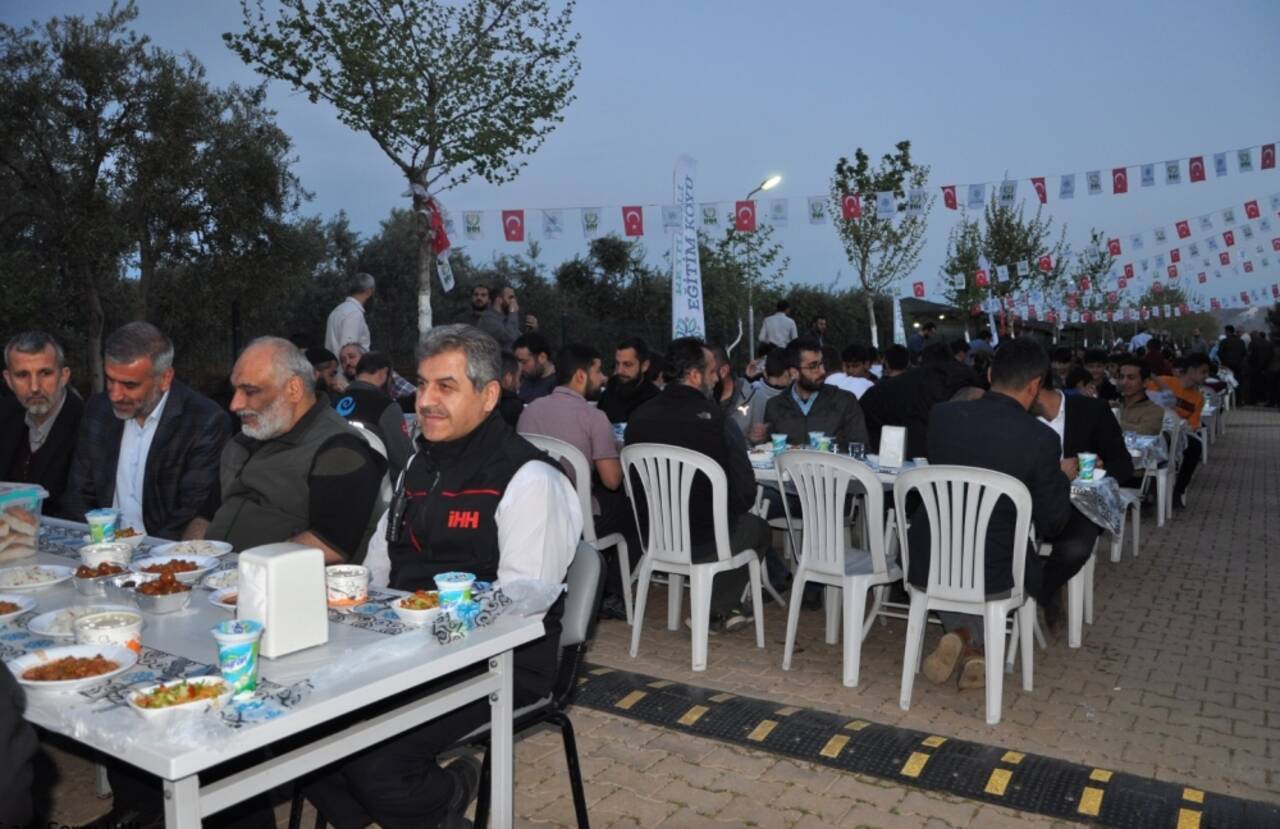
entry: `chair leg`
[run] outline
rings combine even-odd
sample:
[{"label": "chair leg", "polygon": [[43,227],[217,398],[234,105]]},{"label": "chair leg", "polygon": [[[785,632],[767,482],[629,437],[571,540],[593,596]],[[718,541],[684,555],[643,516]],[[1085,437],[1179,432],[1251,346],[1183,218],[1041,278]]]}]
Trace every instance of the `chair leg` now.
[{"label": "chair leg", "polygon": [[1131,542],[1132,550],[1132,554],[1135,559],[1139,556],[1140,542],[1141,518],[1141,505],[1139,504],[1133,508]]},{"label": "chair leg", "polygon": [[1090,557],[1084,568],[1086,575],[1084,581],[1083,611],[1084,623],[1090,625],[1094,624],[1094,581],[1096,565],[1096,555]]},{"label": "chair leg", "polygon": [[302,815],[304,798],[302,785],[299,782],[295,781],[292,788],[292,792],[288,823],[288,829],[299,829]]},{"label": "chair leg", "polygon": [[1015,613],[1013,619],[1009,634],[1004,667],[1005,673],[1012,673],[1019,651],[1017,644],[1020,640],[1020,621],[1021,617]]},{"label": "chair leg", "polygon": [[1126,507],[1122,512],[1121,524],[1118,532],[1112,535],[1110,543],[1111,551],[1111,563],[1119,563],[1122,559],[1122,549],[1126,518],[1129,511]]},{"label": "chair leg", "polygon": [[636,601],[632,623],[632,633],[630,649],[630,658],[636,658],[645,614],[646,603],[651,581],[652,566],[647,557],[640,563],[637,585]]},{"label": "chair leg", "polygon": [[571,721],[562,711],[548,716],[548,721],[558,726],[562,735],[572,794],[579,829],[589,829],[589,820],[575,736]]},{"label": "chair leg", "polygon": [[987,604],[984,621],[986,685],[986,724],[995,726],[1001,722],[1005,637],[1005,618],[996,605]]},{"label": "chair leg", "polygon": [[761,559],[757,556],[752,556],[747,562],[750,584],[753,595],[753,614],[756,631],[757,647],[762,649],[765,647],[764,632],[762,582],[762,575],[763,565]]},{"label": "chair leg", "polygon": [[483,753],[481,772],[477,793],[477,797],[474,826],[479,827],[488,826],[491,765],[489,746],[486,742]]},{"label": "chair leg", "polygon": [[793,577],[788,614],[788,618],[784,648],[783,670],[790,671],[794,650],[795,640],[797,633],[799,615],[802,603],[801,599],[807,579],[807,568],[802,564]]},{"label": "chair leg", "polygon": [[902,678],[900,692],[900,709],[909,711],[915,675],[919,669],[927,616],[927,601],[924,595],[912,591],[905,642]]},{"label": "chair leg", "polygon": [[1086,569],[1082,567],[1080,571],[1068,581],[1068,643],[1070,648],[1077,648],[1081,647],[1083,621],[1084,583]]},{"label": "chair leg", "polygon": [[840,607],[839,592],[840,588],[828,585],[824,589],[824,596],[823,601],[825,613],[825,643],[832,645],[838,644],[841,611]]},{"label": "chair leg", "polygon": [[712,574],[705,567],[693,566],[690,578],[690,617],[692,632],[692,648],[691,669],[696,672],[705,670],[707,658]]},{"label": "chair leg", "polygon": [[675,631],[679,630],[683,596],[683,585],[684,577],[676,573],[668,573],[668,630]]},{"label": "chair leg", "polygon": [[863,623],[866,607],[867,588],[861,584],[856,584],[846,580],[842,590],[843,596],[843,684],[847,687],[856,687],[859,680],[860,658],[863,635]]},{"label": "chair leg", "polygon": [[618,556],[625,613],[627,623],[631,624],[633,620],[633,602],[631,588],[631,571],[628,547],[625,540],[620,539],[615,546],[615,550]]},{"label": "chair leg", "polygon": [[1157,496],[1157,527],[1164,527],[1166,520],[1166,510],[1169,504],[1168,481],[1168,468],[1158,471],[1156,476]]},{"label": "chair leg", "polygon": [[1028,598],[1022,607],[1018,610],[1018,615],[1021,619],[1019,648],[1022,652],[1023,661],[1022,670],[1022,684],[1023,690],[1029,692],[1033,690],[1033,669],[1034,655],[1033,634],[1036,618],[1036,605],[1033,599]]}]

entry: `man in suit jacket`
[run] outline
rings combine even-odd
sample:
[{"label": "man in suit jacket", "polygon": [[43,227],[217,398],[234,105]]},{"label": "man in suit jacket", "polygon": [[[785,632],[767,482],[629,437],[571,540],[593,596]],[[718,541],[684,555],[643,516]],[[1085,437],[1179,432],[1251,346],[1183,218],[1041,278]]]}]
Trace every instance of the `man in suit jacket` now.
[{"label": "man in suit jacket", "polygon": [[885,424],[906,427],[906,450],[909,457],[924,457],[930,444],[928,435],[931,411],[936,404],[949,400],[961,388],[978,384],[978,379],[970,367],[954,360],[948,346],[940,342],[924,346],[921,365],[880,381],[862,395],[860,404],[865,414],[870,447],[878,448],[882,428]]},{"label": "man in suit jacket", "polygon": [[38,484],[49,493],[42,510],[48,515],[59,515],[84,404],[69,384],[70,374],[62,347],[47,333],[33,331],[20,334],[11,339],[5,349],[5,382],[15,395],[0,399],[0,480]]},{"label": "man in suit jacket", "polygon": [[82,521],[88,509],[118,507],[121,524],[153,536],[178,539],[218,486],[219,459],[230,430],[229,418],[218,405],[174,379],[172,342],[154,326],[145,322],[132,322],[115,331],[105,343],[106,392],[94,394],[87,401],[62,512],[69,518]]},{"label": "man in suit jacket", "polygon": [[[1024,483],[1032,496],[1032,522],[1043,537],[1055,538],[1068,526],[1072,513],[1069,478],[1060,463],[1061,447],[1053,431],[1028,413],[1049,370],[1048,355],[1035,340],[1017,339],[1005,342],[997,352],[990,372],[991,390],[977,400],[934,405],[929,421],[928,458],[931,464],[961,465],[990,469],[1013,476]],[[946,681],[962,661],[961,688],[983,686],[984,668],[980,652],[981,623],[959,614],[940,614],[948,631],[939,646],[925,661],[925,674],[934,682]],[[993,511],[985,540],[984,586],[988,595],[1004,594],[1014,586],[1013,561],[1015,545],[1029,542],[1013,537],[1016,515],[1012,504],[1002,499]],[[921,590],[927,585],[930,562],[930,526],[922,505],[913,516],[908,536],[907,580]],[[1053,594],[1063,581],[1061,573],[1029,551],[1025,559],[1024,591],[1038,600]]]}]

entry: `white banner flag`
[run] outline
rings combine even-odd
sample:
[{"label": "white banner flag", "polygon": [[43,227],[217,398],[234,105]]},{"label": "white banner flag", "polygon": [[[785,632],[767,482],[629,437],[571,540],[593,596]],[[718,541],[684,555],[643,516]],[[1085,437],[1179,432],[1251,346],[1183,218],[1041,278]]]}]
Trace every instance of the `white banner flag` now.
[{"label": "white banner flag", "polygon": [[1102,194],[1101,170],[1095,170],[1086,172],[1087,192],[1090,196]]},{"label": "white banner flag", "polygon": [[[673,236],[672,253],[673,272],[672,277],[672,336],[676,338],[689,336],[705,338],[705,328],[698,240],[699,215],[706,223],[706,206],[699,207],[695,194],[696,162],[691,156],[679,156],[673,178],[674,200],[680,214],[680,224]],[[717,216],[715,206],[711,205],[712,218]]]},{"label": "white banner flag", "polygon": [[589,239],[596,238],[600,232],[601,214],[601,208],[583,208],[581,211],[581,217],[584,237]]},{"label": "white banner flag", "polygon": [[542,211],[542,227],[543,237],[547,239],[559,239],[563,232],[563,216],[562,211],[558,209]]},{"label": "white banner flag", "polygon": [[662,205],[662,221],[664,232],[672,232],[679,228],[680,222],[680,213],[677,205]]},{"label": "white banner flag", "polygon": [[1165,162],[1166,185],[1176,185],[1181,183],[1181,162],[1177,160]]},{"label": "white banner flag", "polygon": [[1025,277],[1030,274],[1030,263],[1024,260],[1018,262],[1016,267],[1018,276]]},{"label": "white banner flag", "polygon": [[1001,207],[1006,208],[1012,208],[1015,203],[1017,191],[1017,181],[1004,180],[1000,183],[998,191],[998,202]]},{"label": "white banner flag", "polygon": [[825,224],[827,221],[828,210],[826,197],[820,196],[812,196],[808,198],[808,211],[809,223],[815,225]]},{"label": "white banner flag", "polygon": [[986,199],[986,184],[968,184],[966,207],[971,210],[981,210],[985,207]]},{"label": "white banner flag", "polygon": [[897,214],[897,206],[895,196],[892,191],[876,192],[876,209],[878,218],[887,218],[891,219]]},{"label": "white banner flag", "polygon": [[997,280],[1001,282],[1005,282],[1009,280],[1009,269],[1007,265],[1000,265],[996,267],[996,272]]},{"label": "white banner flag", "polygon": [[1215,153],[1214,158],[1214,169],[1217,177],[1222,177],[1228,175],[1227,157],[1225,152],[1220,153]]},{"label": "white banner flag", "polygon": [[1167,245],[1167,232],[1166,227],[1161,226],[1153,229],[1153,237],[1157,245]]},{"label": "white banner flag", "polygon": [[783,228],[787,227],[789,222],[789,199],[773,199],[768,202],[768,221],[773,227]]},{"label": "white banner flag", "polygon": [[1238,171],[1242,173],[1253,171],[1252,153],[1251,149],[1242,149],[1237,152]]},{"label": "white banner flag", "polygon": [[[719,208],[715,203],[700,205],[701,225],[705,228],[711,228],[718,227],[720,223]],[[678,208],[682,206],[677,203]]]},{"label": "white banner flag", "polygon": [[1066,174],[1061,176],[1060,181],[1060,186],[1059,199],[1073,199],[1075,192],[1075,174]]},{"label": "white banner flag", "polygon": [[1234,209],[1229,207],[1222,210],[1221,214],[1224,224],[1229,226],[1235,224],[1236,220]]},{"label": "white banner flag", "polygon": [[464,211],[463,216],[465,237],[470,240],[477,240],[483,237],[481,222],[482,213],[479,211]]},{"label": "white banner flag", "polygon": [[1140,250],[1144,249],[1144,239],[1142,233],[1136,233],[1130,235],[1130,248],[1133,250]]},{"label": "white banner flag", "polygon": [[923,214],[927,200],[927,194],[925,189],[913,189],[908,191],[907,198],[906,215],[910,217],[919,216]]},{"label": "white banner flag", "polygon": [[1211,217],[1206,214],[1199,217],[1199,225],[1201,232],[1209,233],[1213,231],[1214,227]]},{"label": "white banner flag", "polygon": [[1140,166],[1140,178],[1142,187],[1147,187],[1154,186],[1155,180],[1154,164],[1144,164]]}]

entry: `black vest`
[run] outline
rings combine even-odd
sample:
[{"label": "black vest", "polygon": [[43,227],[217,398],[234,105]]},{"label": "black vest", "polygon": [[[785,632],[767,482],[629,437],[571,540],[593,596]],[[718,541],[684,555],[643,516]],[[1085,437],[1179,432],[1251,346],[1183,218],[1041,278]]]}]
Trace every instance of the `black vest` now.
[{"label": "black vest", "polygon": [[[458,441],[433,445],[421,439],[404,475],[403,486],[407,500],[398,540],[387,545],[391,566],[390,587],[403,590],[434,589],[434,575],[458,570],[475,574],[478,580],[493,581],[497,578],[499,555],[496,510],[512,478],[525,462],[546,462],[559,471],[560,467],[506,424],[495,409],[477,429]],[[530,699],[544,696],[550,689],[556,667],[563,600],[561,596],[544,617],[545,636],[516,650],[517,694]]]}]

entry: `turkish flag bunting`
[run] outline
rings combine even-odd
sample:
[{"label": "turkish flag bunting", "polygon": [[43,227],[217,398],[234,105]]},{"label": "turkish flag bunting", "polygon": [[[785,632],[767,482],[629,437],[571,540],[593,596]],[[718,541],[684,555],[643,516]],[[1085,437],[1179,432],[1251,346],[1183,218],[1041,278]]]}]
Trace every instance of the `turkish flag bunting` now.
[{"label": "turkish flag bunting", "polygon": [[1127,193],[1128,186],[1127,179],[1127,169],[1123,167],[1118,167],[1113,169],[1113,194],[1123,194]]},{"label": "turkish flag bunting", "polygon": [[1107,246],[1109,255],[1113,256],[1117,256],[1121,255],[1121,244],[1118,238],[1108,239]]},{"label": "turkish flag bunting", "polygon": [[1221,265],[1225,266],[1230,264],[1230,253],[1225,251],[1220,253],[1219,257]]},{"label": "turkish flag bunting", "polygon": [[1275,144],[1270,144],[1262,145],[1261,150],[1261,169],[1273,169],[1276,165],[1276,157]]},{"label": "turkish flag bunting", "polygon": [[1204,272],[1199,272],[1197,276],[1198,282],[1202,284],[1207,281],[1207,274]]},{"label": "turkish flag bunting", "polygon": [[1080,289],[1083,293],[1089,291],[1090,287],[1090,281],[1088,277],[1082,277],[1080,281]]},{"label": "turkish flag bunting", "polygon": [[1188,220],[1181,220],[1176,223],[1176,229],[1178,237],[1183,239],[1188,238],[1191,234],[1191,232]]},{"label": "turkish flag bunting", "polygon": [[1163,290],[1163,285],[1158,281],[1154,281],[1152,284],[1152,291],[1155,293],[1161,293]]},{"label": "turkish flag bunting", "polygon": [[913,282],[913,292],[915,297],[922,298],[925,296],[925,284],[921,281]]},{"label": "turkish flag bunting", "polygon": [[1171,278],[1177,278],[1178,274],[1178,269],[1176,265],[1169,265],[1167,269],[1168,275]]},{"label": "turkish flag bunting", "polygon": [[1170,250],[1169,255],[1170,261],[1174,263],[1179,263],[1181,258],[1180,255],[1180,248],[1174,248]]},{"label": "turkish flag bunting", "polygon": [[754,232],[756,229],[756,209],[754,201],[739,201],[735,203],[735,230],[742,232]]},{"label": "turkish flag bunting", "polygon": [[1229,230],[1223,232],[1223,237],[1225,244],[1229,247],[1234,245],[1235,241],[1234,235],[1233,231]]},{"label": "turkish flag bunting", "polygon": [[1274,251],[1280,252],[1280,237],[1272,238],[1272,245]]},{"label": "turkish flag bunting", "polygon": [[1033,187],[1041,204],[1047,203],[1047,190],[1044,177],[1033,177],[1031,180]]},{"label": "turkish flag bunting", "polygon": [[1117,280],[1118,287],[1121,291],[1127,288],[1128,281],[1127,278],[1122,277]]},{"label": "turkish flag bunting", "polygon": [[1069,308],[1074,308],[1077,306],[1077,296],[1074,294],[1068,294],[1066,297],[1066,302]]},{"label": "turkish flag bunting", "polygon": [[621,208],[625,235],[629,237],[636,237],[643,236],[644,232],[644,215],[642,206],[625,206]]},{"label": "turkish flag bunting", "polygon": [[1051,271],[1053,267],[1052,259],[1050,255],[1046,254],[1038,258],[1038,266],[1041,271],[1046,272]]},{"label": "turkish flag bunting", "polygon": [[1133,278],[1135,274],[1134,267],[1132,263],[1126,263],[1124,266],[1124,273],[1126,278]]},{"label": "turkish flag bunting", "polygon": [[983,269],[977,269],[975,276],[975,283],[977,287],[983,288],[988,287],[989,281],[987,271]]},{"label": "turkish flag bunting", "polygon": [[1198,182],[1205,181],[1206,176],[1204,160],[1202,156],[1191,157],[1189,164],[1189,178],[1191,182]]},{"label": "turkish flag bunting", "polygon": [[505,239],[509,242],[523,242],[525,229],[524,222],[524,210],[502,210],[502,219]]},{"label": "turkish flag bunting", "polygon": [[1280,297],[1280,284],[1273,284],[1272,291],[1273,297]]},{"label": "turkish flag bunting", "polygon": [[1111,303],[1115,303],[1118,298],[1118,294],[1115,292],[1109,292],[1107,295],[1107,301]]},{"label": "turkish flag bunting", "polygon": [[944,205],[946,209],[954,210],[958,208],[956,192],[956,185],[941,186],[944,200]]},{"label": "turkish flag bunting", "polygon": [[1260,210],[1258,202],[1255,200],[1246,202],[1244,206],[1247,219],[1256,219],[1260,218]]},{"label": "turkish flag bunting", "polygon": [[450,247],[450,241],[447,236],[442,209],[437,201],[430,199],[431,215],[431,223],[433,234],[432,251],[438,256]]},{"label": "turkish flag bunting", "polygon": [[847,221],[857,219],[861,217],[862,213],[860,202],[860,198],[858,194],[845,194],[842,198],[841,206],[843,219]]},{"label": "turkish flag bunting", "polygon": [[1242,302],[1246,304],[1250,304],[1250,299],[1249,295],[1247,291],[1241,291],[1240,295]]},{"label": "turkish flag bunting", "polygon": [[1252,273],[1254,268],[1252,261],[1246,260],[1243,264],[1243,268],[1246,273]]}]

